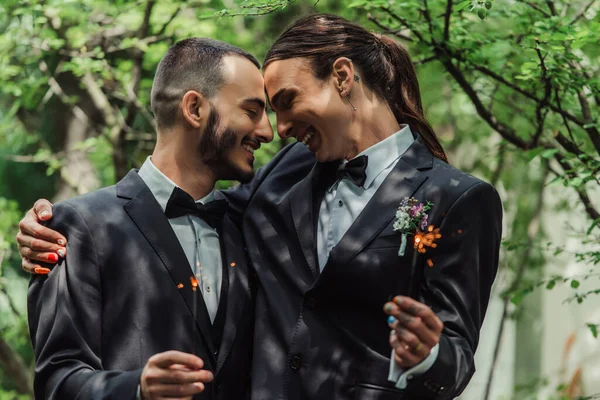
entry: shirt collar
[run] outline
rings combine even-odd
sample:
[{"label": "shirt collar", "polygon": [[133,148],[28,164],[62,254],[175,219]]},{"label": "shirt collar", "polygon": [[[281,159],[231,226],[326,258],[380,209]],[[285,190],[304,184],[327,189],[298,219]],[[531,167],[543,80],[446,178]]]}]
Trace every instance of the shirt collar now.
[{"label": "shirt collar", "polygon": [[[152,162],[150,157],[148,157],[140,169],[138,173],[150,190],[163,210],[165,210],[169,199],[175,187],[179,187],[174,182],[160,171]],[[201,199],[196,201],[196,203],[206,204],[207,203],[214,200],[214,188],[210,193]]]},{"label": "shirt collar", "polygon": [[414,141],[409,125],[404,125],[399,131],[378,143],[366,149],[355,157],[364,155],[368,156],[368,163],[366,171],[366,179],[363,187],[367,189],[371,186],[374,180],[386,169],[398,160],[411,145]]}]

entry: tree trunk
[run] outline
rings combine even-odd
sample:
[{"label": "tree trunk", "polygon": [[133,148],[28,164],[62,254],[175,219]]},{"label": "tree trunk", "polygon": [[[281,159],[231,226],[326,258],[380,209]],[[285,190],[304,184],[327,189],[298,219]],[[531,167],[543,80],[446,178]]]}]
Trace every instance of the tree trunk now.
[{"label": "tree trunk", "polygon": [[85,153],[76,149],[76,145],[91,136],[89,132],[89,121],[88,123],[76,118],[71,113],[69,122],[67,125],[67,130],[63,147],[66,153],[60,173],[62,178],[60,187],[53,199],[54,202],[62,200],[97,189],[100,185],[100,183],[94,167]]},{"label": "tree trunk", "polygon": [[12,384],[19,393],[29,395],[33,397],[32,382],[32,378],[28,368],[25,365],[19,354],[14,351],[1,335],[0,337],[0,366],[9,379]]}]

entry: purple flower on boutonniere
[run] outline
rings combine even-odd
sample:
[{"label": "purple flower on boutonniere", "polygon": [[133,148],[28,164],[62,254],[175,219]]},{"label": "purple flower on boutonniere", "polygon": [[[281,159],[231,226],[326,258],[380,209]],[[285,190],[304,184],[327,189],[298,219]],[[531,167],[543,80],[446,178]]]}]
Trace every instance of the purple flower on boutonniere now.
[{"label": "purple flower on boutonniere", "polygon": [[402,234],[402,240],[398,255],[402,257],[405,253],[408,235],[416,235],[418,232],[423,231],[427,228],[428,220],[428,215],[427,213],[432,207],[434,203],[428,202],[423,203],[413,198],[404,197],[401,201],[395,215],[395,220],[392,228]]}]

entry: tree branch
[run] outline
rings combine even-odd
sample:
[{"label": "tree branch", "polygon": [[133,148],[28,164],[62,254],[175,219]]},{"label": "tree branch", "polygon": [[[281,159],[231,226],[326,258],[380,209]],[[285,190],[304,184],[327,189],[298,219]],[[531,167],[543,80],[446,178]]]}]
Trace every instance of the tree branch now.
[{"label": "tree branch", "polygon": [[518,0],[516,1],[527,5],[539,12],[543,14],[546,18],[550,18],[551,15],[535,4],[529,1],[523,0]]},{"label": "tree branch", "polygon": [[557,130],[554,135],[555,140],[566,150],[569,152],[579,156],[580,155],[584,153],[577,147],[576,143],[575,143],[566,138],[561,132]]},{"label": "tree branch", "polygon": [[428,25],[428,27],[431,37],[431,42],[435,44],[435,39],[433,29],[433,25],[428,5],[427,0],[423,0],[424,6],[423,13],[426,21]]},{"label": "tree branch", "polygon": [[591,7],[596,1],[597,0],[591,0],[574,18],[569,24],[569,25],[573,25],[574,24],[585,15],[585,14]]},{"label": "tree branch", "polygon": [[412,32],[420,41],[425,42],[426,42],[420,32],[416,30],[411,28],[408,22],[403,18],[397,15],[392,11],[388,8],[382,7],[381,9],[402,25],[404,26]]},{"label": "tree branch", "polygon": [[551,12],[552,17],[553,16],[556,16],[557,14],[555,6],[553,1],[549,0],[546,0],[546,3]]},{"label": "tree branch", "polygon": [[492,71],[489,68],[473,64],[468,60],[456,53],[451,52],[447,47],[443,47],[443,51],[456,60],[464,62],[471,66],[474,69],[514,90],[528,98],[537,102],[542,103],[542,105],[547,106],[552,110],[563,115],[569,120],[582,127],[586,123],[568,112],[549,102],[544,103],[543,99],[541,99],[534,94],[507,80],[503,77]]},{"label": "tree branch", "polygon": [[176,10],[170,17],[167,21],[156,34],[156,36],[163,36],[166,31],[166,30],[171,23],[177,16],[181,10],[181,5],[177,6]]},{"label": "tree branch", "polygon": [[[583,186],[578,187],[574,187],[575,190],[584,206],[586,212],[590,219],[593,220],[600,218],[600,213],[596,210],[589,197],[586,190]],[[565,159],[560,153],[555,153],[554,157],[561,167],[569,177],[573,177],[576,175],[570,172],[571,167]]]},{"label": "tree branch", "polygon": [[[584,91],[578,91],[577,95],[581,108],[585,124],[592,124],[593,120],[589,104],[585,95]],[[589,126],[584,128],[588,134],[595,148],[600,156],[600,134],[598,130],[595,126]]]},{"label": "tree branch", "polygon": [[536,53],[538,57],[542,71],[542,79],[544,83],[544,96],[543,101],[538,103],[536,106],[536,115],[537,127],[536,132],[532,138],[530,142],[530,147],[536,147],[538,143],[539,139],[543,132],[546,114],[543,111],[543,104],[548,102],[550,98],[552,91],[552,87],[551,82],[548,76],[548,71],[546,67],[542,53],[538,46],[536,46]]},{"label": "tree branch", "polygon": [[498,121],[488,110],[484,105],[479,96],[460,70],[448,59],[440,57],[440,60],[447,70],[453,77],[459,85],[471,100],[475,107],[478,114],[495,130],[509,142],[518,147],[525,150],[529,149],[529,144],[515,134],[517,133],[511,128]]},{"label": "tree branch", "polygon": [[422,65],[435,60],[437,59],[437,56],[435,55],[428,57],[418,60],[413,61],[413,64],[416,65]]},{"label": "tree branch", "polygon": [[444,31],[443,36],[444,42],[448,42],[449,40],[449,33],[450,23],[453,6],[453,0],[447,0],[446,10],[444,16]]},{"label": "tree branch", "polygon": [[392,30],[385,26],[380,23],[375,17],[368,13],[367,18],[367,19],[372,22],[379,28],[387,34],[393,35],[394,36],[400,39],[410,42],[414,42],[415,41],[411,38],[397,31]]}]

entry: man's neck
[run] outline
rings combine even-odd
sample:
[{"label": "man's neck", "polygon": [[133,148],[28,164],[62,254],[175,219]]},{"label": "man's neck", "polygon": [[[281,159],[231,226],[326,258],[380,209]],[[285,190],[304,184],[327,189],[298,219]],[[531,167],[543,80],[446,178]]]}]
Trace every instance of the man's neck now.
[{"label": "man's neck", "polygon": [[180,188],[192,196],[195,200],[199,200],[209,194],[214,188],[216,181],[214,174],[209,168],[198,160],[197,156],[191,155],[187,156],[190,152],[189,148],[183,149],[174,142],[163,144],[159,139],[152,155],[151,159],[154,166],[175,183]]},{"label": "man's neck", "polygon": [[375,99],[371,102],[364,102],[364,110],[360,110],[354,124],[352,137],[349,139],[352,143],[351,152],[347,155],[346,159],[350,159],[361,153],[367,149],[384,140],[400,130],[401,126],[388,105]]}]

